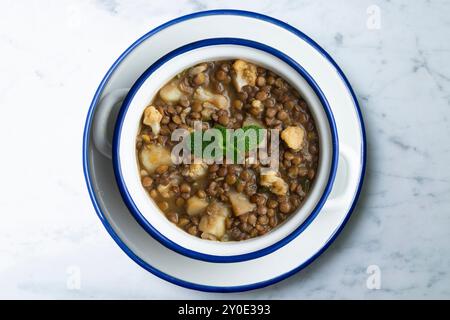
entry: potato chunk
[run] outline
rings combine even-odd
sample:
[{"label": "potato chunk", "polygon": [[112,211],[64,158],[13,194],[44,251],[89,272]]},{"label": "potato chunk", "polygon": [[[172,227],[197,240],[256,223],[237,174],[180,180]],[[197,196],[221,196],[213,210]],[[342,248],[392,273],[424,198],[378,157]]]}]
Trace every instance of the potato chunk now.
[{"label": "potato chunk", "polygon": [[180,89],[178,87],[178,81],[172,81],[166,85],[161,89],[159,93],[161,98],[166,102],[171,103],[178,102],[183,94],[182,93]]},{"label": "potato chunk", "polygon": [[230,208],[224,204],[225,203],[215,201],[209,205],[207,209],[207,213],[210,215],[218,215],[222,216],[227,217],[230,215]]},{"label": "potato chunk", "polygon": [[172,165],[171,155],[169,150],[163,146],[151,144],[143,148],[140,152],[139,156],[142,164],[149,174],[153,173],[159,165]]},{"label": "potato chunk", "polygon": [[201,218],[199,225],[199,230],[205,233],[210,234],[214,236],[219,239],[222,238],[225,233],[226,229],[225,217],[220,215],[206,215]]},{"label": "potato chunk", "polygon": [[192,177],[193,179],[197,179],[202,177],[206,175],[207,171],[207,165],[202,163],[200,164],[190,164],[188,174],[188,176]]},{"label": "potato chunk", "polygon": [[192,197],[187,200],[187,205],[186,210],[188,214],[188,215],[192,216],[197,215],[203,212],[209,204],[207,200],[206,200],[196,196]]},{"label": "potato chunk", "polygon": [[281,135],[281,139],[284,140],[288,147],[294,150],[299,150],[303,147],[304,143],[305,133],[305,129],[301,127],[295,126],[290,126],[288,127],[282,131]]},{"label": "potato chunk", "polygon": [[250,202],[248,198],[243,194],[235,192],[230,192],[229,197],[229,199],[231,203],[234,214],[237,216],[253,211],[256,207],[256,204]]},{"label": "potato chunk", "polygon": [[199,230],[205,233],[202,237],[208,239],[213,238],[214,238],[209,236],[212,235],[218,239],[222,238],[225,233],[226,229],[225,225],[226,219],[230,214],[230,208],[223,203],[216,201],[210,204],[209,204],[206,210],[207,215],[203,216],[199,224]]},{"label": "potato chunk", "polygon": [[241,91],[243,86],[249,85],[254,86],[256,81],[257,75],[257,70],[256,66],[250,63],[246,62],[242,60],[236,60],[232,66],[235,72],[233,79],[233,83],[237,91]]},{"label": "potato chunk", "polygon": [[160,123],[162,119],[162,115],[154,106],[150,106],[145,109],[143,123],[151,127],[154,134],[158,136],[160,129]]},{"label": "potato chunk", "polygon": [[216,107],[220,109],[225,110],[229,108],[229,101],[227,97],[223,95],[213,93],[207,90],[202,87],[198,87],[195,92],[194,95],[194,99],[196,99],[202,102],[208,102],[212,104]]},{"label": "potato chunk", "polygon": [[288,184],[280,177],[278,177],[276,172],[274,171],[269,171],[262,174],[261,173],[260,183],[261,185],[269,188],[271,192],[277,195],[284,195],[287,193],[288,189]]}]

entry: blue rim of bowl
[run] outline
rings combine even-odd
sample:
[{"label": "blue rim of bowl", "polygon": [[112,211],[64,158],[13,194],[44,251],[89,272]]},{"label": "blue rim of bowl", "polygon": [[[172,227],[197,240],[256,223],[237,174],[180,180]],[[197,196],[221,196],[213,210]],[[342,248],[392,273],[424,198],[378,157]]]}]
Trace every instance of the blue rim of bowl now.
[{"label": "blue rim of bowl", "polygon": [[[136,263],[143,268],[158,277],[173,284],[190,289],[208,292],[240,292],[258,289],[272,285],[292,276],[309,265],[331,246],[349,220],[357,204],[363,185],[366,169],[367,155],[366,132],[360,107],[355,94],[348,80],[341,69],[328,53],[309,37],[299,30],[282,21],[266,15],[249,11],[226,9],[203,11],[185,15],[169,21],[150,31],[134,42],[128,49],[123,52],[110,68],[102,80],[95,93],[87,114],[83,135],[82,157],[84,174],[90,198],[98,216],[107,231],[120,248]],[[183,280],[170,275],[154,267],[142,259],[127,246],[114,230],[102,210],[91,180],[89,155],[90,133],[95,107],[99,100],[104,87],[117,67],[124,59],[131,52],[143,42],[165,28],[190,19],[214,15],[221,15],[242,16],[264,21],[285,29],[305,41],[319,52],[334,68],[344,83],[353,100],[361,128],[361,157],[362,163],[359,182],[351,205],[343,221],[321,248],[307,260],[291,270],[273,278],[255,283],[235,286],[213,286],[200,284]]]},{"label": "blue rim of bowl", "polygon": [[[188,257],[204,261],[216,263],[232,263],[256,259],[280,249],[301,234],[317,216],[325,203],[332,189],[337,168],[339,149],[337,129],[331,109],[327,100],[320,88],[306,70],[297,62],[285,54],[274,48],[261,43],[245,39],[235,38],[210,38],[193,42],[182,46],[170,52],[159,59],[144,72],[132,86],[123,102],[118,114],[115,126],[112,148],[112,155],[115,177],[124,202],[138,223],[155,239],[168,248]],[[123,124],[126,114],[135,95],[152,74],[166,63],[180,55],[200,48],[221,45],[230,45],[248,47],[265,52],[281,60],[292,68],[307,81],[319,99],[327,117],[328,123],[330,128],[332,149],[331,163],[327,180],[323,192],[314,208],[305,220],[288,235],[282,239],[262,249],[243,254],[223,256],[202,253],[185,247],[169,239],[155,228],[144,216],[136,205],[127,187],[122,174],[120,156],[120,142]]]}]

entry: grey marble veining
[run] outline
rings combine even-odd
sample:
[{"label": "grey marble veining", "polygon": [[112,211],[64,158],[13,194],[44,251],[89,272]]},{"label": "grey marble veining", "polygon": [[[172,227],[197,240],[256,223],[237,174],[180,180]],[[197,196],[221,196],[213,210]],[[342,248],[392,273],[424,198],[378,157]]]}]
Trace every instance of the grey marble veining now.
[{"label": "grey marble veining", "polygon": [[[289,298],[355,298],[360,299],[403,298],[450,298],[450,170],[450,63],[450,3],[446,1],[260,1],[134,1],[108,0],[86,1],[29,1],[4,1],[0,13],[0,103],[3,112],[0,121],[2,151],[0,213],[0,298],[257,298],[266,299]],[[130,43],[152,28],[167,20],[186,13],[215,8],[237,8],[261,12],[288,22],[308,34],[329,52],[346,73],[358,96],[366,123],[368,140],[368,164],[365,186],[354,215],[336,242],[315,262],[297,275],[271,287],[241,294],[212,294],[190,291],[167,283],[146,272],[131,261],[106,233],[92,208],[83,178],[81,159],[81,143],[85,116],[96,87],[111,64]],[[381,289],[373,290],[367,288],[367,267],[377,265],[381,273]],[[81,288],[71,286],[70,279],[74,272],[81,275]],[[379,19],[373,24],[374,11],[379,10]]]}]

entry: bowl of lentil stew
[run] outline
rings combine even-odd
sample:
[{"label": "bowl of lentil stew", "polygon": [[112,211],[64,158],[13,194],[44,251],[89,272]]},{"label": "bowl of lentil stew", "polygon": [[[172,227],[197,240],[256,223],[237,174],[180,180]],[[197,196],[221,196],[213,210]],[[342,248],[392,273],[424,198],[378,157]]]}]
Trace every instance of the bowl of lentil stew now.
[{"label": "bowl of lentil stew", "polygon": [[[200,41],[180,48],[166,55],[150,67],[140,78],[129,92],[121,108],[116,125],[113,146],[114,169],[121,194],[134,217],[152,236],[171,249],[194,258],[216,262],[232,262],[253,259],[269,253],[286,244],[304,230],[320,211],[331,189],[337,166],[337,136],[332,113],[326,100],[314,81],[300,65],[278,51],[262,44],[241,39],[220,38]],[[189,127],[194,120],[228,128],[241,128],[245,125],[279,129],[281,133],[280,150],[280,170],[270,175],[260,175],[257,166],[235,165],[171,165],[170,150],[173,146],[168,136],[178,127]]]}]

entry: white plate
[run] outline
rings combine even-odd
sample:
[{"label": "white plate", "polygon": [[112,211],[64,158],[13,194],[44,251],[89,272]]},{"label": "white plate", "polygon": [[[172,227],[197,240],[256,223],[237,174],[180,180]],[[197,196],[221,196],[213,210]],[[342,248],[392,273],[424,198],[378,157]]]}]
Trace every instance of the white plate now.
[{"label": "white plate", "polygon": [[[87,117],[84,137],[83,160],[87,184],[93,204],[106,229],[118,244],[135,262],[159,277],[176,284],[197,290],[228,292],[255,289],[275,283],[291,275],[305,267],[324,251],[338,235],[351,214],[359,195],[364,174],[366,154],[364,127],[356,98],[345,76],[328,54],[304,34],[283,22],[255,13],[230,10],[216,10],[192,14],[171,21],[147,33],[122,54],[107,73],[96,92]],[[121,88],[129,88],[146,69],[161,56],[184,44],[203,39],[217,37],[238,37],[260,42],[278,49],[299,62],[315,80],[325,95],[333,111],[338,130],[339,148],[347,157],[339,159],[338,173],[329,199],[340,197],[340,201],[327,202],[316,218],[303,233],[279,250],[258,259],[234,263],[212,263],[192,259],[169,250],[151,237],[134,219],[123,202],[115,182],[111,160],[101,155],[93,146],[91,125],[99,100],[111,91]]]}]

